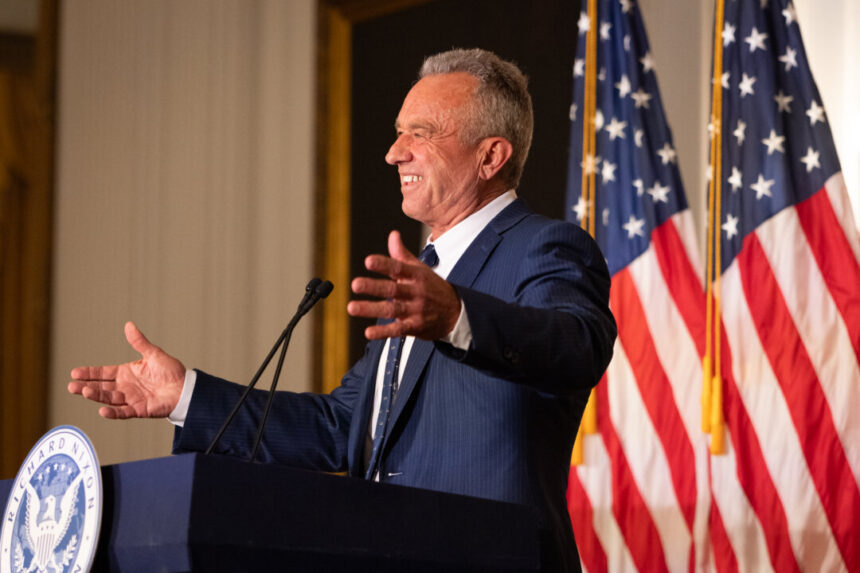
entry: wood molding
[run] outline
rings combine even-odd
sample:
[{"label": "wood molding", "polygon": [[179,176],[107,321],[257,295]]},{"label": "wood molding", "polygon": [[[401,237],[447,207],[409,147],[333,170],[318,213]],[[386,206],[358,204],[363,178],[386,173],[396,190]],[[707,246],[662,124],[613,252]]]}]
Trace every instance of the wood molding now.
[{"label": "wood molding", "polygon": [[315,234],[315,267],[321,276],[333,282],[336,287],[315,319],[314,391],[329,392],[338,386],[342,376],[349,368],[349,319],[345,309],[349,299],[350,223],[350,186],[352,71],[352,28],[357,23],[426,3],[433,0],[321,0],[318,5],[317,126],[317,168]]},{"label": "wood molding", "polygon": [[51,268],[53,213],[57,7],[56,0],[41,0],[38,35],[30,40],[22,38],[8,38],[4,45],[15,45],[22,49],[17,55],[6,52],[0,67],[0,309],[0,444],[0,478],[12,477],[29,450],[47,427],[50,322]]}]

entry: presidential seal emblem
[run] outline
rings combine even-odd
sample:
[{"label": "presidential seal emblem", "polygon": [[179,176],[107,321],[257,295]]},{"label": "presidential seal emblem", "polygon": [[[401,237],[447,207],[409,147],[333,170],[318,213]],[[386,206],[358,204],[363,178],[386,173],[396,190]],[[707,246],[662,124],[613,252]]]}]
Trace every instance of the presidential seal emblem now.
[{"label": "presidential seal emblem", "polygon": [[101,473],[95,450],[87,437],[80,429],[70,426],[60,426],[45,434],[31,450],[21,467],[12,486],[3,516],[0,538],[0,571],[19,573],[76,573],[90,570],[94,558],[102,516],[102,488]]}]

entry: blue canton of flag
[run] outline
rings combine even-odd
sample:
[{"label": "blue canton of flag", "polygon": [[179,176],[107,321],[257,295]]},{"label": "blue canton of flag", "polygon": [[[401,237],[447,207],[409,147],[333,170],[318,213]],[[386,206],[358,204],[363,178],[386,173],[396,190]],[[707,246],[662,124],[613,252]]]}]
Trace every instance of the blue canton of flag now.
[{"label": "blue canton of flag", "polygon": [[647,37],[638,7],[630,0],[600,0],[598,4],[597,98],[595,122],[596,156],[583,157],[583,115],[586,32],[590,24],[587,14],[583,13],[579,22],[578,56],[574,64],[574,102],[571,108],[571,143],[567,191],[568,219],[581,223],[587,208],[581,191],[582,170],[594,170],[597,176],[596,239],[607,259],[610,273],[615,274],[647,249],[653,229],[687,206],[678,168],[671,132],[666,123]]},{"label": "blue canton of flag", "polygon": [[726,269],[742,248],[744,238],[765,221],[784,209],[808,198],[821,189],[829,178],[841,170],[819,93],[811,75],[793,6],[784,0],[765,3],[726,1],[722,37],[723,51],[722,92],[723,96],[722,171],[723,186],[721,215],[722,269]]}]

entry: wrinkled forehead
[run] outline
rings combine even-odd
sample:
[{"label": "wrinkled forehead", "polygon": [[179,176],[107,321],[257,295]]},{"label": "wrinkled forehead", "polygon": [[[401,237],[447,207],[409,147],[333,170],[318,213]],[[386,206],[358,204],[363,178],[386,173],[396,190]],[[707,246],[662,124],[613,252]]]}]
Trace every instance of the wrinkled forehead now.
[{"label": "wrinkled forehead", "polygon": [[407,126],[411,122],[421,118],[434,119],[441,122],[462,119],[461,114],[466,111],[468,104],[478,85],[478,80],[472,75],[462,72],[427,76],[419,80],[410,90],[405,98],[396,122],[397,127]]}]

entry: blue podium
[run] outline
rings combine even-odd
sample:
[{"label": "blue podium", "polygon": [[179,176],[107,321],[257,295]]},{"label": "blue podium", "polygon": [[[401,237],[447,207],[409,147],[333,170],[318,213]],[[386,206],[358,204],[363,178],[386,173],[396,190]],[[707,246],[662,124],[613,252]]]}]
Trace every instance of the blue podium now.
[{"label": "blue podium", "polygon": [[[188,454],[103,467],[104,509],[99,545],[93,570],[130,572],[183,571],[410,571],[539,571],[540,565],[537,512],[529,507],[269,465],[254,464],[223,457]],[[0,481],[0,499],[4,508],[13,480]]]}]

